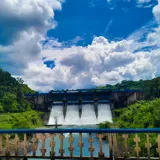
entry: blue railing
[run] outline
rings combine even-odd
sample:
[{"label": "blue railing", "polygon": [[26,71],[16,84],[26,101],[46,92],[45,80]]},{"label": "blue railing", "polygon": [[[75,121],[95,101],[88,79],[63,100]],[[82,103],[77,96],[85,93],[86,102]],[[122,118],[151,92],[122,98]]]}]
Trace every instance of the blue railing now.
[{"label": "blue railing", "polygon": [[[25,158],[23,159],[32,158],[55,159],[91,159],[89,158],[98,159],[153,159],[160,159],[160,128],[130,129],[116,129],[118,128],[110,129],[99,129],[74,128],[70,129],[24,129],[4,130],[0,130],[0,158]],[[152,145],[150,144],[152,140]]]},{"label": "blue railing", "polygon": [[34,134],[39,133],[124,133],[128,134],[139,133],[160,133],[160,128],[145,128],[141,129],[137,128],[138,129],[133,128],[133,129],[131,128],[127,129],[129,128],[123,129],[116,128],[110,129],[96,129],[88,128],[90,129],[82,128],[73,128],[71,129],[18,129],[4,130],[0,130],[0,134],[5,134],[18,133],[16,134],[21,133],[30,133]]}]

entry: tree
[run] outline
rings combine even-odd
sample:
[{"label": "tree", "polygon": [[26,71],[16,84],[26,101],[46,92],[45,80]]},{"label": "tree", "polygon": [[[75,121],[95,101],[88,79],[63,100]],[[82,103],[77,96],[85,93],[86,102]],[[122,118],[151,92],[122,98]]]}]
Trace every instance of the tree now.
[{"label": "tree", "polygon": [[17,77],[16,81],[17,80],[19,84],[23,84],[24,82],[24,80],[22,78],[18,77]]},{"label": "tree", "polygon": [[25,85],[23,79],[18,77],[17,79],[12,77],[10,73],[6,72],[1,69],[0,70],[0,105],[0,112],[22,112],[28,110],[30,110],[31,106],[31,104],[25,99],[24,94],[29,93],[34,93],[33,89],[32,91],[26,84]]},{"label": "tree", "polygon": [[4,112],[4,110],[2,104],[0,102],[0,113]]}]

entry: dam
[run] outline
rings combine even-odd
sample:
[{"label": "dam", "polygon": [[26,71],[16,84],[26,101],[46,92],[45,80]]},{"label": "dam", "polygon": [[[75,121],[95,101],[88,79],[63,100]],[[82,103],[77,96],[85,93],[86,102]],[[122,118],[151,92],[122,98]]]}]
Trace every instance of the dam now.
[{"label": "dam", "polygon": [[112,120],[112,116],[110,106],[109,104],[99,104],[97,108],[97,115],[95,114],[96,112],[95,112],[93,104],[86,104],[82,105],[82,114],[80,118],[79,114],[78,105],[68,105],[67,108],[66,116],[64,118],[63,113],[63,106],[54,105],[51,110],[50,115],[50,117],[48,123],[49,125],[53,125],[57,123],[57,124],[70,125],[88,125],[97,124],[101,122],[107,121],[111,122]]},{"label": "dam", "polygon": [[112,120],[112,110],[116,108],[126,107],[130,104],[136,102],[137,100],[141,100],[144,99],[144,92],[142,91],[133,90],[113,91],[105,89],[83,89],[79,90],[61,90],[51,91],[48,93],[26,94],[25,96],[30,102],[34,104],[34,109],[39,111],[48,112],[50,113],[50,116],[48,122],[49,125],[59,124],[60,125],[84,125],[97,124],[101,122],[107,121],[111,122]]}]

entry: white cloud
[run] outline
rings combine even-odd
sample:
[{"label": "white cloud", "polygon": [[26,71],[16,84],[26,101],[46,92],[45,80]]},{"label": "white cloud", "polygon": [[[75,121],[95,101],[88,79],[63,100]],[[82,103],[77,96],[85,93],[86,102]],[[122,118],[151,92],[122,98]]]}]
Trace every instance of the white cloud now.
[{"label": "white cloud", "polygon": [[138,2],[138,3],[142,4],[143,3],[148,3],[152,1],[150,0],[137,0]]},{"label": "white cloud", "polygon": [[[50,28],[55,27],[55,23],[53,23],[54,13],[54,9],[61,9],[61,3],[57,0],[26,0],[24,4],[21,0],[4,0],[3,5],[0,0],[0,25],[3,24],[0,32],[4,34],[0,38],[0,66],[11,72],[14,75],[20,74],[27,84],[35,90],[46,91],[57,88],[61,89],[64,88],[86,88],[99,85],[114,84],[125,79],[139,80],[140,79],[149,79],[160,75],[159,67],[160,69],[160,48],[159,50],[160,31],[159,27],[151,31],[145,29],[146,39],[144,42],[139,42],[139,39],[135,39],[138,33],[131,36],[128,39],[115,42],[114,41],[110,42],[104,37],[95,37],[90,45],[85,47],[79,46],[64,47],[63,42],[58,42],[58,39],[52,39],[47,42],[42,49],[40,42],[44,40],[45,33]],[[45,57],[45,61],[49,60],[54,61],[56,66],[53,69],[47,68],[42,59]],[[159,15],[159,4],[152,10],[158,22],[160,21],[158,17]],[[144,47],[151,47],[156,46],[156,49],[150,51],[139,51]],[[81,40],[81,36],[74,39],[76,43]],[[6,15],[4,19],[4,14]]]},{"label": "white cloud", "polygon": [[[47,49],[42,50],[41,55],[42,57],[46,57],[47,60],[54,60],[56,65],[52,70],[48,68],[41,62],[31,63],[29,69],[27,69],[23,77],[28,83],[33,88],[37,90],[46,91],[56,88],[85,88],[100,85],[110,84],[114,84],[121,81],[125,79],[131,80],[148,79],[153,78],[160,75],[160,70],[159,72],[160,64],[159,65],[160,57],[159,40],[160,38],[159,27],[153,29],[149,29],[153,22],[150,22],[147,26],[136,32],[125,40],[114,42],[115,41],[109,42],[105,37],[95,37],[92,42],[92,44],[85,47],[74,46],[67,48],[52,48],[51,50]],[[144,47],[151,47],[156,46],[157,48],[150,51],[137,51]],[[135,37],[143,37],[145,34],[146,40],[141,43],[140,38]],[[158,13],[155,9],[153,12],[156,18]],[[57,42],[54,41],[54,44],[60,44]],[[53,44],[50,44],[51,47]]]},{"label": "white cloud", "polygon": [[[142,4],[151,2],[153,0],[135,0],[138,2],[136,3]],[[131,2],[133,0],[122,0],[125,2]],[[113,1],[115,0],[105,0],[109,3]]]},{"label": "white cloud", "polygon": [[156,5],[153,9],[153,13],[158,23],[160,23],[160,0],[158,0],[158,5]]},{"label": "white cloud", "polygon": [[40,41],[46,33],[48,29],[55,27],[54,16],[54,10],[61,9],[61,5],[60,1],[56,0],[25,0],[25,2],[21,0],[2,0],[0,3],[0,34],[1,32],[0,41],[0,66],[13,74],[22,74],[24,68],[26,68],[30,62],[35,60],[39,58],[40,56],[41,47],[39,43]]},{"label": "white cloud", "polygon": [[148,34],[147,41],[149,43],[152,45],[156,45],[160,47],[160,27],[157,27],[154,32]]},{"label": "white cloud", "polygon": [[62,47],[62,43],[58,42],[58,39],[50,38],[52,39],[47,39],[47,42],[43,45],[43,49],[47,50],[51,50],[53,48],[58,47]]},{"label": "white cloud", "polygon": [[[52,69],[46,68],[44,64],[37,63],[36,67],[30,64],[30,69],[26,71],[24,78],[32,87],[38,90],[48,91],[54,88],[58,89],[63,88],[84,88],[98,86],[96,85],[114,84],[121,81],[125,79],[131,80],[148,79],[156,77],[160,72],[158,69],[160,66],[158,62],[160,59],[160,49],[155,50],[151,52],[146,52],[142,51],[134,53],[137,48],[132,47],[139,43],[131,40],[124,40],[116,42],[111,42],[109,43],[107,39],[103,37],[94,37],[92,44],[85,47],[75,47],[60,49],[55,49],[49,52],[52,56],[52,57],[55,61],[56,66]],[[45,49],[42,54],[45,55]],[[55,53],[58,52],[60,54],[56,55]],[[141,42],[138,46],[141,47]],[[37,73],[34,71],[37,70]],[[48,56],[48,60],[50,59]],[[32,77],[32,79],[29,78]]]}]

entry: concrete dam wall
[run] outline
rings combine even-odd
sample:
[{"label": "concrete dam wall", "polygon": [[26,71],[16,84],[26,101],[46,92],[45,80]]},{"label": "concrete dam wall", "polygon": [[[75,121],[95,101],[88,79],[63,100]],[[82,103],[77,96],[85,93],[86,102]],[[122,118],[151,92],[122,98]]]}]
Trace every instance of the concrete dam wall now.
[{"label": "concrete dam wall", "polygon": [[112,117],[111,114],[113,109],[118,108],[125,107],[132,103],[137,102],[135,101],[144,99],[144,92],[142,91],[129,90],[125,91],[113,91],[102,89],[95,89],[93,90],[86,89],[82,90],[69,90],[51,91],[48,93],[35,94],[31,94],[25,95],[28,100],[32,103],[34,104],[34,109],[40,111],[46,112],[50,112],[49,124],[75,124],[94,124],[99,123],[103,121],[111,121]]}]

